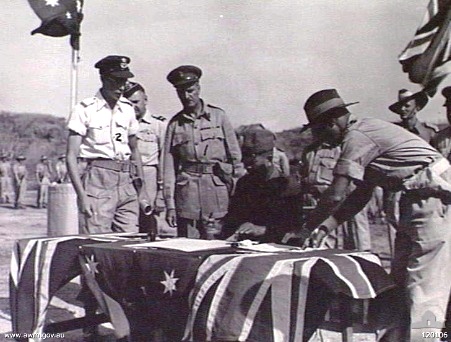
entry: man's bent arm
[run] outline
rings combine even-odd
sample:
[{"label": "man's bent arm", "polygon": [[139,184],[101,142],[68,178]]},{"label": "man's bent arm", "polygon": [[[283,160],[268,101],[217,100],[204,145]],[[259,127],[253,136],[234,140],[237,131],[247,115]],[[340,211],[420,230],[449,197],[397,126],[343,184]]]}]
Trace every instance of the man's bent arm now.
[{"label": "man's bent arm", "polygon": [[317,207],[311,212],[305,225],[305,228],[311,231],[317,227],[326,219],[333,214],[343,201],[345,200],[348,193],[348,189],[351,184],[351,179],[347,177],[338,175],[339,176],[335,176],[333,181],[329,188],[325,191],[321,197]]}]

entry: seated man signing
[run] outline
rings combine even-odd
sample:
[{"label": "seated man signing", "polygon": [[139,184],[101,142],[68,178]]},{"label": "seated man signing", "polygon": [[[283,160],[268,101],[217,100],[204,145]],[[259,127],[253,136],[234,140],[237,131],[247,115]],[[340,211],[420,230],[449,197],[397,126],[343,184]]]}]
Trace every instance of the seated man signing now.
[{"label": "seated man signing", "polygon": [[242,149],[243,161],[248,173],[238,180],[235,193],[231,200],[229,211],[224,224],[224,233],[228,240],[233,241],[248,238],[265,242],[279,242],[287,231],[300,226],[301,213],[300,184],[295,178],[282,176],[272,164],[275,141],[274,134],[267,130],[251,130],[244,133]]}]

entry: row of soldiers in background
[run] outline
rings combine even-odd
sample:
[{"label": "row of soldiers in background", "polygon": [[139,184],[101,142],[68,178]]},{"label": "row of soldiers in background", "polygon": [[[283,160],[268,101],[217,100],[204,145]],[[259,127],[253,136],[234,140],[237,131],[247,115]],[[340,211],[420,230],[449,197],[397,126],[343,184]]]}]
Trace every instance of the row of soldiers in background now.
[{"label": "row of soldiers in background", "polygon": [[[2,154],[0,157],[0,203],[14,203],[15,209],[25,209],[25,199],[27,188],[27,182],[28,172],[25,163],[26,157],[22,155],[17,156],[13,164],[9,154]],[[48,200],[48,189],[50,184],[54,182],[59,183],[66,183],[70,182],[67,171],[64,153],[57,160],[53,169],[46,155],[41,156],[40,162],[36,166],[35,174],[38,187],[36,208],[46,208]]]}]

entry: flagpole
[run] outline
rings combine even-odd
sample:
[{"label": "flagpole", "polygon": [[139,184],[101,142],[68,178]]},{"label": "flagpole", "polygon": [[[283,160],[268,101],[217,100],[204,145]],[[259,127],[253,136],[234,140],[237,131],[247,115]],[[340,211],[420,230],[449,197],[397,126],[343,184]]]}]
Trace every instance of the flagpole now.
[{"label": "flagpole", "polygon": [[72,48],[71,74],[71,84],[70,103],[70,107],[69,112],[70,114],[72,110],[78,101],[77,102],[78,92],[78,72],[79,54],[79,50]]}]

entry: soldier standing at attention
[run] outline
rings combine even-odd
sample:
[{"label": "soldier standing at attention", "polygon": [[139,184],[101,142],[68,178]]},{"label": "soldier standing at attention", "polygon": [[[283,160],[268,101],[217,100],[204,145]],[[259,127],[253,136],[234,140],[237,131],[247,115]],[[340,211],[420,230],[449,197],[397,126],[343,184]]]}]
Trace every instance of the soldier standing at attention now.
[{"label": "soldier standing at attention", "polygon": [[[136,137],[139,127],[132,104],[122,95],[127,79],[134,76],[129,69],[130,58],[123,56],[107,56],[94,65],[99,70],[102,86],[95,96],[82,101],[74,107],[68,122],[69,135],[67,150],[67,166],[71,181],[77,194],[80,214],[81,233],[88,234],[96,233],[137,231],[138,216],[139,208],[137,193],[133,183],[136,165],[138,177],[143,180],[142,173],[141,158],[138,150]],[[84,173],[80,176],[77,161],[78,156],[87,164]]]},{"label": "soldier standing at attention", "polygon": [[[144,88],[138,83],[127,81],[124,95],[134,106],[136,117],[139,122],[139,130],[137,134],[136,133],[138,148],[142,157],[143,173],[145,180],[146,191],[148,196],[153,213],[157,215],[164,210],[164,201],[162,192],[163,188],[161,160],[166,128],[165,117],[153,115],[147,111],[147,96]],[[156,234],[156,221],[154,217],[147,215],[150,213],[144,213],[141,209],[139,217],[139,223],[140,231],[149,233],[153,230]]]},{"label": "soldier standing at attention", "polygon": [[37,208],[46,208],[48,201],[48,192],[49,186],[51,182],[52,173],[51,166],[47,157],[48,156],[42,155],[40,162],[36,166],[36,179],[39,187],[37,197]]},{"label": "soldier standing at attention", "polygon": [[166,203],[168,224],[172,227],[177,226],[178,235],[194,238],[211,239],[221,235],[223,217],[227,214],[230,196],[240,172],[244,170],[241,163],[241,153],[236,135],[223,109],[205,103],[200,97],[200,86],[199,82],[202,72],[198,67],[188,65],[176,68],[168,74],[167,79],[175,88],[184,108],[169,121],[164,147],[164,194]]},{"label": "soldier standing at attention", "polygon": [[13,175],[15,191],[16,196],[15,201],[15,209],[24,209],[26,208],[24,203],[26,194],[27,186],[27,170],[25,165],[24,160],[26,160],[25,156],[19,155],[16,159],[17,162],[13,165]]}]

